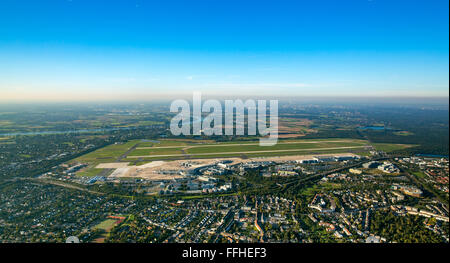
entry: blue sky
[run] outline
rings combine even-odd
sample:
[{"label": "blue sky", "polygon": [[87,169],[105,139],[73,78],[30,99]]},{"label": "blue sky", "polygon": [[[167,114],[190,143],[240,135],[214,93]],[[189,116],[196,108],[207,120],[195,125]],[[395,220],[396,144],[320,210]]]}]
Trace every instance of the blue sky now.
[{"label": "blue sky", "polygon": [[0,94],[0,100],[123,99],[150,99],[170,95],[189,94],[195,90],[214,95],[351,96],[448,96],[449,44],[449,1],[352,0],[278,1],[142,1],[138,0],[118,1],[45,0],[37,1],[1,0],[0,5]]}]

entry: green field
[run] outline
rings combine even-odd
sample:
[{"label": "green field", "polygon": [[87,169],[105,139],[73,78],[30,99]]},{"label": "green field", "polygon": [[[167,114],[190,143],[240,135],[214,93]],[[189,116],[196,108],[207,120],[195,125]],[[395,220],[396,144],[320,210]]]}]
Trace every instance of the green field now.
[{"label": "green field", "polygon": [[139,143],[139,147],[157,147],[176,146],[185,146],[189,145],[206,144],[211,144],[216,142],[212,140],[203,140],[185,139],[181,139],[179,140],[159,140],[159,143],[151,142],[140,141]]},{"label": "green field", "polygon": [[420,171],[415,171],[411,173],[421,179],[426,179],[427,177],[427,176],[424,172]]},{"label": "green field", "polygon": [[405,149],[406,148],[413,147],[414,145],[397,144],[381,143],[373,143],[372,145],[374,146],[376,150],[387,152],[391,152],[397,150]]},{"label": "green field", "polygon": [[[398,149],[402,149],[411,146],[407,145],[380,143],[374,144],[370,144],[366,141],[353,139],[310,139],[306,140],[292,139],[279,140],[277,144],[273,146],[259,146],[259,141],[240,141],[218,142],[210,140],[176,139],[178,140],[164,139],[157,142],[153,142],[141,140],[133,140],[126,143],[110,145],[80,157],[74,160],[78,162],[85,162],[93,164],[118,161],[120,157],[124,157],[119,161],[138,162],[157,160],[171,160],[197,158],[219,158],[240,157],[244,158],[255,157],[295,155],[325,154],[340,153],[354,153],[364,155],[368,154],[367,146],[372,145],[377,149],[389,152]],[[86,176],[91,176],[99,173],[98,169],[92,169],[96,166],[89,166],[91,168],[79,173]]]},{"label": "green field", "polygon": [[237,142],[198,144],[186,144],[182,146],[162,146],[156,145],[152,147],[138,147],[128,155],[129,159],[138,156],[139,157],[151,158],[156,157],[172,157],[188,155],[194,156],[223,157],[242,154],[255,156],[276,155],[282,155],[308,152],[337,151],[362,150],[367,143],[365,141],[349,140],[341,140],[332,139],[319,141],[309,140],[287,140],[281,141],[273,146],[259,146],[259,141],[247,142]]},{"label": "green field", "polygon": [[98,229],[103,230],[107,232],[116,224],[118,220],[116,219],[106,219],[97,225],[92,228],[94,229]]},{"label": "green field", "polygon": [[96,176],[102,172],[103,170],[104,169],[94,168],[95,167],[89,168],[89,167],[85,170],[83,170],[77,173],[78,176],[92,177]]},{"label": "green field", "polygon": [[238,154],[234,153],[214,153],[204,154],[200,155],[188,154],[160,157],[156,156],[140,157],[135,157],[131,156],[122,160],[122,161],[133,162],[137,161],[141,164],[148,162],[146,161],[165,160],[169,160],[192,159],[201,158],[205,159],[220,158],[229,158],[236,157],[241,158],[264,157],[276,157],[280,156],[301,155],[327,154],[347,153],[351,152],[357,154],[366,153],[361,149],[351,149],[329,150],[320,150],[318,149],[314,150],[304,149],[306,150],[301,150],[285,152],[265,152],[243,153]]},{"label": "green field", "polygon": [[123,154],[127,152],[131,148],[139,142],[139,140],[133,140],[126,143],[119,144],[115,144],[107,146],[90,153],[84,155],[74,160],[77,162],[101,163],[108,162],[113,162]]},{"label": "green field", "polygon": [[114,226],[115,226],[122,221],[115,219],[107,219],[101,222],[97,225],[93,227],[92,226],[92,230],[100,230],[100,232],[96,239],[92,241],[95,243],[103,243],[105,239],[109,234],[109,233]]},{"label": "green field", "polygon": [[275,156],[316,154],[337,153],[345,153],[349,152],[360,153],[366,151],[367,141],[348,139],[337,139],[303,140],[293,139],[291,140],[280,140],[275,146],[259,146],[259,141],[238,141],[224,142],[198,141],[162,141],[158,144],[154,143],[144,145],[140,143],[138,147],[129,153],[127,157],[122,161],[154,160],[161,159],[170,160],[196,158],[239,157],[254,157]]}]

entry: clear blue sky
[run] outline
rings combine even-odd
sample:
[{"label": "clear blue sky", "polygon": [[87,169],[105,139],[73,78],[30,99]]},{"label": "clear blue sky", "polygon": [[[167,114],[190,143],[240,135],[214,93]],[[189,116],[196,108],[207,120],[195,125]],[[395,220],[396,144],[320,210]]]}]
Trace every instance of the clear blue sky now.
[{"label": "clear blue sky", "polygon": [[0,95],[0,100],[33,99],[153,98],[167,94],[179,94],[199,90],[209,94],[312,96],[448,96],[449,44],[449,8],[447,0],[409,1],[392,0],[238,1],[195,1],[144,1],[138,0],[118,1],[46,0],[37,1],[1,0],[0,5]]}]

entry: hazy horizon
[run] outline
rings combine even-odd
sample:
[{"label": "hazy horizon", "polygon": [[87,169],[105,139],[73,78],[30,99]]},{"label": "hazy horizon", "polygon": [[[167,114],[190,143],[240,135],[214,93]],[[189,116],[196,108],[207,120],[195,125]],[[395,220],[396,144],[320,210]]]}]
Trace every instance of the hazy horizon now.
[{"label": "hazy horizon", "polygon": [[[283,103],[295,102],[303,105],[318,104],[355,104],[382,105],[397,104],[401,106],[408,105],[414,105],[418,107],[425,105],[436,106],[449,106],[449,97],[439,97],[391,96],[303,96],[286,96],[274,95],[270,96],[266,95],[243,95],[239,96],[235,95],[220,95],[206,94],[202,93],[201,96],[203,102],[209,99],[213,99],[221,101],[228,100],[235,100],[239,99],[244,101],[248,99],[259,100],[270,100],[276,99]],[[101,105],[155,103],[161,103],[169,105],[174,100],[179,99],[192,100],[192,93],[188,94],[166,95],[157,97],[153,96],[139,96],[132,98],[107,98],[99,99],[95,97],[88,99],[78,99],[74,98],[58,99],[51,100],[47,99],[41,100],[36,99],[30,100],[0,100],[0,105],[76,105],[80,105],[84,104],[88,105],[97,104]]]}]

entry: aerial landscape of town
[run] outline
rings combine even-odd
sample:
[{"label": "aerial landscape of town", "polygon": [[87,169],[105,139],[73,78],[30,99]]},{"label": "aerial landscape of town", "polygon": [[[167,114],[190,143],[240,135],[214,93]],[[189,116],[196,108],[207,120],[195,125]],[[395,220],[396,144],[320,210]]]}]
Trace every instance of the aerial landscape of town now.
[{"label": "aerial landscape of town", "polygon": [[[147,255],[185,262],[250,259],[256,262],[276,262],[280,255],[304,255],[297,248],[320,248],[311,252],[317,256],[346,258],[354,252],[331,252],[323,247],[391,247],[398,246],[449,247],[449,0],[343,0],[337,1],[273,0],[176,0],[160,1],[128,0],[107,1],[61,0],[20,1],[2,0],[0,4],[0,248],[34,244],[99,247],[120,246],[144,247]],[[108,253],[96,251],[96,255],[129,255],[133,253]],[[377,252],[354,258],[361,261]]]},{"label": "aerial landscape of town", "polygon": [[[74,105],[53,113],[53,107],[33,106],[26,110],[2,109],[1,146],[0,239],[4,242],[64,242],[69,236],[76,236],[83,242],[294,242],[298,243],[313,242],[449,242],[448,188],[449,182],[448,141],[448,109],[433,105],[426,109],[409,106],[408,111],[415,112],[414,121],[403,123],[407,115],[397,106],[355,106],[337,107],[310,105],[301,108],[281,103],[279,142],[273,146],[261,146],[250,136],[185,136],[181,138],[170,134],[167,121],[170,117],[161,105],[97,106],[90,108]],[[438,136],[439,140],[426,135],[432,132]],[[83,127],[77,130],[70,127]]]}]

